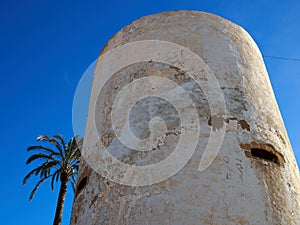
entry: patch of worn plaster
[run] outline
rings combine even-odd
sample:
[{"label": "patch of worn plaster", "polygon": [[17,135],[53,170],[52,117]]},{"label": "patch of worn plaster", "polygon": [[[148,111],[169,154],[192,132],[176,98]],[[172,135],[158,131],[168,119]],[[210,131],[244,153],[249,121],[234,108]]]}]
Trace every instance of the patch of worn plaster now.
[{"label": "patch of worn plaster", "polygon": [[239,127],[244,130],[250,131],[250,126],[244,119],[230,118],[225,119],[221,116],[211,116],[210,118],[209,116],[208,125],[211,126],[212,126],[214,131],[221,129],[225,122],[227,123],[226,126],[226,131],[231,131],[238,130],[239,128]]}]

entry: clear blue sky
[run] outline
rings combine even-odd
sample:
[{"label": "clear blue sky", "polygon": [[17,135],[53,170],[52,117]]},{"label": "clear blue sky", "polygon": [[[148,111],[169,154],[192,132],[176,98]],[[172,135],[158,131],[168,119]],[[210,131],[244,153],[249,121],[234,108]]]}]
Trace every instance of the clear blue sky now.
[{"label": "clear blue sky", "polygon": [[[10,225],[52,225],[57,196],[57,192],[51,193],[49,182],[42,185],[32,202],[28,202],[28,196],[35,182],[29,182],[27,186],[22,186],[22,179],[31,167],[25,166],[25,161],[28,156],[26,147],[35,143],[36,137],[41,134],[63,134],[67,139],[72,137],[72,103],[76,87],[82,75],[87,68],[97,57],[103,46],[115,32],[134,20],[142,16],[163,11],[178,9],[190,9],[211,12],[226,18],[244,27],[252,36],[257,43],[264,55],[300,58],[300,1],[296,0],[281,1],[277,0],[253,0],[249,1],[235,0],[156,0],[146,1],[142,0],[114,1],[69,1],[63,0],[57,1],[33,0],[23,1],[9,0],[5,1],[0,0],[0,97],[1,142],[2,160],[0,167],[3,176],[0,187],[1,203],[0,210],[1,224]],[[300,62],[279,60],[266,58],[265,61],[273,86],[298,162],[300,161],[300,113]],[[64,225],[68,225],[73,197],[70,190],[67,198],[63,221]]]}]

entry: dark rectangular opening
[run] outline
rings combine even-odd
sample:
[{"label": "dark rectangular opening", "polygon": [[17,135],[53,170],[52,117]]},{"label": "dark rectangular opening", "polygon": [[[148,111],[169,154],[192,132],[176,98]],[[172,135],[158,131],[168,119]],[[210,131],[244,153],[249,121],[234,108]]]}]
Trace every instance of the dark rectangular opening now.
[{"label": "dark rectangular opening", "polygon": [[275,155],[275,154],[264,149],[254,148],[252,148],[251,151],[251,155],[254,157],[260,158],[265,160],[273,162],[279,164],[280,162],[277,155]]}]

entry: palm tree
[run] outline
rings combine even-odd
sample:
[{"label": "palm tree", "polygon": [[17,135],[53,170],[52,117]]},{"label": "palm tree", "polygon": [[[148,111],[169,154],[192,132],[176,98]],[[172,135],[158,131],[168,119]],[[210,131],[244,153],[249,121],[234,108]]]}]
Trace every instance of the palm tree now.
[{"label": "palm tree", "polygon": [[66,145],[63,137],[59,135],[55,135],[52,137],[42,135],[37,138],[37,141],[44,142],[44,145],[40,145],[30,146],[26,149],[29,151],[36,151],[27,159],[26,164],[29,164],[37,160],[42,163],[29,172],[25,177],[23,181],[24,185],[32,175],[39,176],[39,180],[32,191],[29,200],[32,200],[36,191],[41,184],[49,178],[51,178],[51,188],[54,192],[54,182],[60,181],[60,188],[57,203],[54,221],[53,220],[53,225],[60,225],[62,221],[62,215],[64,204],[65,197],[69,181],[75,191],[75,185],[80,159],[80,151],[78,145],[77,138],[71,138],[67,145]]}]

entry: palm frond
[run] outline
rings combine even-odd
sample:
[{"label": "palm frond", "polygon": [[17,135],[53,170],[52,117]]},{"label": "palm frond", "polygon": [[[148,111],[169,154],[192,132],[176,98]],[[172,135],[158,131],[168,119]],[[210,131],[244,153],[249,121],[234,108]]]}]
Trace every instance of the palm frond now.
[{"label": "palm frond", "polygon": [[66,150],[66,158],[69,158],[70,157],[70,153],[71,153],[73,149],[74,151],[74,138],[71,138],[69,142],[68,143]]},{"label": "palm frond", "polygon": [[60,140],[62,146],[66,146],[65,142],[63,137],[59,135],[54,135],[53,137]]},{"label": "palm frond", "polygon": [[39,180],[32,191],[30,195],[30,201],[32,200],[35,193],[39,186],[48,178],[52,177],[51,182],[51,189],[54,190],[54,183],[57,182],[63,177],[67,176],[67,180],[71,183],[73,190],[75,190],[76,181],[80,160],[81,153],[78,146],[76,138],[71,138],[67,145],[63,137],[59,135],[54,135],[53,137],[49,137],[45,135],[42,135],[37,138],[37,141],[44,141],[49,142],[55,146],[55,148],[45,146],[41,145],[30,146],[26,149],[29,151],[33,151],[35,150],[40,152],[33,154],[27,159],[26,164],[29,164],[38,160],[41,160],[42,164],[32,170],[25,176],[23,180],[23,184],[27,183],[28,179],[34,175],[39,176]]},{"label": "palm frond", "polygon": [[47,141],[55,145],[55,146],[58,150],[62,157],[64,156],[63,153],[63,152],[62,148],[58,142],[55,138],[51,138],[45,135],[41,135],[36,139],[39,141]]},{"label": "palm frond", "polygon": [[[40,174],[40,177],[46,176],[50,174],[50,170],[56,166],[59,165],[59,161],[55,160],[56,161],[47,161],[41,165],[36,168],[32,170],[25,176],[23,180],[23,184],[26,184],[28,180],[32,175],[36,175]],[[47,173],[45,172],[46,170],[47,172]]]},{"label": "palm frond", "polygon": [[27,174],[23,180],[23,184],[26,184],[28,180],[31,176],[35,174],[36,176],[42,168],[41,167],[41,166],[38,167],[32,170]]},{"label": "palm frond", "polygon": [[40,180],[39,181],[35,186],[30,195],[29,201],[30,199],[30,202],[33,198],[35,193],[38,188],[45,180],[51,176],[52,175],[45,177]]},{"label": "palm frond", "polygon": [[29,151],[35,150],[39,150],[45,153],[47,153],[55,155],[59,155],[59,153],[54,151],[55,150],[39,145],[35,146],[30,146],[26,149]]},{"label": "palm frond", "polygon": [[72,175],[70,180],[73,191],[75,194],[76,186],[76,180],[74,175]]},{"label": "palm frond", "polygon": [[63,137],[59,135],[54,135],[53,137],[60,141],[62,148],[63,146],[64,157],[66,154],[66,150],[67,146],[66,145]]},{"label": "palm frond", "polygon": [[42,153],[39,153],[32,155],[27,159],[26,164],[29,164],[35,160],[39,159],[50,160],[56,160],[50,155],[46,155]]},{"label": "palm frond", "polygon": [[54,182],[56,181],[57,182],[60,175],[60,169],[59,169],[55,171],[52,176],[51,185],[51,190],[54,191]]},{"label": "palm frond", "polygon": [[71,152],[70,150],[69,159],[72,160],[74,159],[77,160],[80,158],[81,154],[80,150],[79,149],[77,145]]}]

